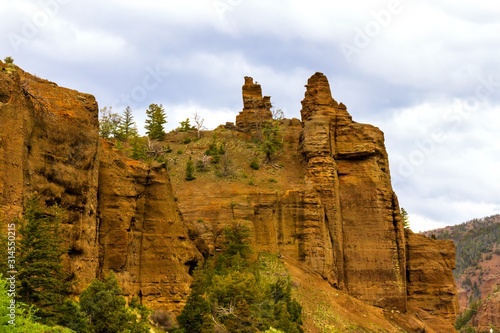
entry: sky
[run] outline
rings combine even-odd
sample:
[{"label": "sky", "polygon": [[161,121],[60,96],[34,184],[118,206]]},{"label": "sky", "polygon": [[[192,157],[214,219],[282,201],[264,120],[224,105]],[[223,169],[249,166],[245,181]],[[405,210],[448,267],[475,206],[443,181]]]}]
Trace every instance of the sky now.
[{"label": "sky", "polygon": [[168,130],[178,127],[179,122],[198,113],[209,129],[233,121],[242,108],[241,89],[244,76],[249,76],[262,85],[263,93],[270,96],[274,107],[283,110],[287,118],[299,118],[307,79],[317,71],[328,76],[334,99],[345,104],[355,121],[375,125],[383,131],[389,156],[392,182],[401,206],[408,212],[412,231],[428,230],[500,213],[500,2],[488,0],[361,0],[357,1],[289,0],[274,1],[256,0],[99,0],[3,0],[0,16],[0,57],[12,56],[17,65],[31,73],[66,87],[93,94],[101,107],[108,106],[120,114],[128,105],[132,108],[139,130],[143,130],[145,111],[150,103],[162,104],[167,112]]}]

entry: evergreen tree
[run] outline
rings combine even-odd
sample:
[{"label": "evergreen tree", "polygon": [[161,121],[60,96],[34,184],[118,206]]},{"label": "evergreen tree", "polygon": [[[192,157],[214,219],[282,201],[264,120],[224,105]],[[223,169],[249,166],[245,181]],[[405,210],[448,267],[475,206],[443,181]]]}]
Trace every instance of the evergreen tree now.
[{"label": "evergreen tree", "polygon": [[69,333],[75,333],[69,329],[58,326],[50,326],[44,325],[35,321],[35,313],[34,309],[20,302],[16,302],[14,308],[11,302],[12,298],[10,284],[12,282],[6,279],[0,274],[0,332],[19,333]]},{"label": "evergreen tree", "polygon": [[209,259],[203,266],[195,271],[191,294],[184,309],[178,317],[181,332],[193,332],[197,333],[214,332],[235,332],[244,333],[263,332],[273,327],[277,329],[270,331],[279,332],[302,333],[301,306],[291,296],[292,282],[290,277],[277,255],[260,254],[258,263],[252,261],[250,255],[252,251],[249,242],[250,230],[242,225],[236,224],[224,230],[224,239],[221,249],[213,259]]},{"label": "evergreen tree", "polygon": [[63,270],[61,255],[66,252],[62,245],[62,237],[60,225],[62,219],[61,210],[56,207],[50,209],[41,206],[39,197],[35,195],[27,200],[24,210],[24,214],[20,224],[19,233],[22,239],[19,241],[18,268],[19,266],[17,281],[19,285],[18,292],[18,299],[27,304],[35,306],[38,310],[37,314],[43,323],[52,324],[57,323],[59,316],[59,309],[69,292],[68,276]]},{"label": "evergreen tree", "polygon": [[265,154],[265,163],[271,163],[274,156],[277,151],[282,147],[282,143],[279,139],[279,128],[277,124],[265,123],[262,132],[262,140],[260,144],[260,148]]},{"label": "evergreen tree", "polygon": [[139,137],[140,136],[133,136],[131,140],[132,151],[132,155],[130,156],[134,159],[139,160],[145,160],[147,157],[147,147],[144,139]]},{"label": "evergreen tree", "polygon": [[186,174],[185,179],[189,181],[196,179],[196,178],[194,175],[194,165],[191,156],[189,156],[189,158],[186,164]]},{"label": "evergreen tree", "polygon": [[58,323],[60,325],[68,328],[78,333],[91,333],[88,317],[86,315],[81,309],[79,303],[73,301],[68,298],[60,308],[61,316]]},{"label": "evergreen tree", "polygon": [[126,308],[126,301],[121,295],[121,290],[114,274],[110,272],[103,281],[95,279],[82,293],[80,297],[80,306],[82,310],[88,317],[91,331],[97,333],[104,333],[125,332],[138,333],[149,332],[146,328],[137,325],[136,316]]},{"label": "evergreen tree", "polygon": [[164,126],[166,122],[166,114],[164,109],[162,105],[150,104],[148,110],[146,110],[146,116],[147,116],[145,128],[147,134],[149,138],[157,140],[163,140],[165,135]]},{"label": "evergreen tree", "polygon": [[186,120],[180,122],[180,126],[176,129],[180,132],[186,132],[196,129],[192,126],[191,126],[189,118],[186,118]]},{"label": "evergreen tree", "polygon": [[211,332],[214,330],[211,330],[213,326],[212,321],[209,316],[210,316],[210,305],[200,293],[200,292],[197,288],[193,288],[184,308],[180,315],[177,318],[179,324],[186,332],[193,333]]},{"label": "evergreen tree", "polygon": [[409,229],[410,227],[410,225],[407,211],[403,208],[401,208],[401,217],[403,224],[403,226],[405,229]]},{"label": "evergreen tree", "polygon": [[122,115],[121,118],[119,129],[119,139],[124,140],[137,136],[137,130],[135,122],[133,119],[133,116],[131,108],[127,106]]}]

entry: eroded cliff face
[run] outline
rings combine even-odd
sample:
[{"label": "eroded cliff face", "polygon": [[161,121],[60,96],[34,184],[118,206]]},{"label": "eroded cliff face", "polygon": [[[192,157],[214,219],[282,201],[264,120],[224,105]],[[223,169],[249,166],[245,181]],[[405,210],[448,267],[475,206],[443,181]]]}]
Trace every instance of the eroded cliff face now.
[{"label": "eroded cliff face", "polygon": [[57,86],[56,84],[33,76],[15,67],[9,67],[0,62],[0,219],[5,223],[21,214],[24,200],[36,191],[47,205],[58,204],[69,214],[63,225],[65,244],[69,251],[64,260],[67,269],[74,274],[75,294],[79,294],[95,278],[114,270],[125,294],[130,297],[139,296],[147,306],[177,312],[181,310],[189,292],[191,278],[189,274],[201,257],[194,244],[190,239],[174,200],[168,174],[164,167],[130,160],[116,153],[106,142],[100,147],[98,131],[98,106],[93,96]]},{"label": "eroded cliff face", "polygon": [[[36,190],[48,204],[58,203],[70,213],[64,228],[69,250],[67,262],[77,281],[76,294],[94,278],[114,270],[127,297],[139,296],[146,305],[175,312],[181,309],[189,292],[190,272],[201,258],[217,251],[222,228],[235,222],[250,226],[255,250],[279,253],[290,266],[297,264],[314,274],[318,274],[332,286],[369,304],[388,310],[408,325],[410,331],[425,329],[453,331],[452,323],[456,314],[456,296],[451,270],[454,266],[454,249],[452,245],[404,232],[397,198],[392,188],[383,134],[377,127],[354,122],[344,105],[333,100],[327,78],[321,73],[314,74],[307,83],[301,111],[302,119],[282,120],[279,125],[283,146],[277,165],[253,171],[247,166],[256,153],[248,150],[236,172],[242,175],[227,179],[202,177],[190,182],[183,180],[184,167],[173,157],[170,166],[173,188],[167,170],[160,165],[146,164],[123,157],[107,142],[99,149],[97,104],[92,96],[63,88],[0,63],[2,68],[0,80],[0,217],[6,220],[21,213],[24,199]],[[243,110],[236,119],[236,130],[222,130],[213,134],[233,141],[224,148],[233,156],[244,153],[249,133],[256,133],[272,118],[270,98],[262,96],[262,88],[247,76],[243,90]],[[202,157],[207,147],[200,146],[185,155]]]},{"label": "eroded cliff face", "polygon": [[69,215],[63,226],[69,250],[66,262],[76,278],[76,293],[85,287],[96,275],[98,264],[98,239],[96,219],[98,174],[98,117],[97,104],[93,96],[57,86],[57,84],[33,76],[16,67],[8,66],[0,61],[0,216],[5,221],[21,213],[25,198],[36,191],[48,205],[58,204],[67,211]]},{"label": "eroded cliff face", "polygon": [[182,220],[174,199],[167,170],[158,163],[150,165],[137,161],[128,159],[117,153],[109,143],[103,142],[99,175],[99,232],[100,274],[104,275],[110,270],[115,272],[126,296],[140,296],[142,303],[156,309],[160,308],[176,312],[180,310],[189,294],[191,279],[190,273],[202,257],[189,238],[188,231]]},{"label": "eroded cliff face", "polygon": [[438,332],[446,332],[453,331],[456,316],[458,312],[458,302],[457,291],[452,271],[455,267],[455,247],[453,241],[435,240],[419,234],[415,234],[410,230],[406,230],[407,260],[406,264],[408,285],[407,289],[408,299],[410,310],[417,313],[421,312],[420,317],[423,321],[427,323]]},{"label": "eroded cliff face", "polygon": [[[425,327],[453,331],[452,324],[456,315],[456,294],[451,272],[454,266],[454,247],[428,238],[422,239],[410,233],[405,236],[397,197],[392,188],[388,160],[383,133],[374,126],[354,122],[344,105],[333,100],[327,78],[322,73],[316,73],[308,81],[301,111],[302,120],[280,122],[284,145],[279,159],[284,169],[264,171],[275,178],[277,184],[274,190],[263,181],[258,187],[235,181],[223,181],[218,182],[197,180],[191,183],[175,179],[174,187],[182,213],[188,223],[199,230],[199,234],[212,250],[217,249],[217,233],[223,226],[236,222],[244,223],[252,228],[255,249],[278,252],[291,263],[305,264],[313,271],[319,274],[333,286],[369,304],[406,314],[402,321],[413,322],[407,329],[417,331]],[[240,123],[237,129],[244,132],[256,131],[255,125]],[[422,256],[429,256],[428,260],[437,271],[423,267]],[[218,133],[228,140],[232,140],[230,134]],[[422,253],[423,248],[430,252]],[[260,86],[257,95],[261,95]]]},{"label": "eroded cliff face", "polygon": [[325,206],[325,216],[333,245],[335,267],[340,287],[345,289],[352,295],[374,305],[402,310],[406,309],[405,244],[397,200],[391,186],[387,154],[385,150],[383,134],[379,129],[373,126],[353,122],[344,105],[336,102],[332,97],[327,77],[320,73],[316,73],[308,81],[301,111],[304,127],[302,132],[301,151],[306,161],[306,177],[312,184]]}]

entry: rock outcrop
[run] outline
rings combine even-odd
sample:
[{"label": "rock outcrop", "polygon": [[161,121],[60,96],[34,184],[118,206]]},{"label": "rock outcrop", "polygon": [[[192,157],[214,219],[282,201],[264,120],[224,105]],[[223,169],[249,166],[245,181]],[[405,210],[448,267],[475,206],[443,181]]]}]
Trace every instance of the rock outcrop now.
[{"label": "rock outcrop", "polygon": [[97,193],[99,157],[98,152],[98,106],[93,96],[57,86],[55,83],[35,77],[15,67],[0,63],[0,216],[4,221],[20,214],[25,198],[36,191],[48,205],[58,204],[69,213],[68,221],[64,221],[64,231],[67,242],[70,270],[75,274],[77,292],[86,286],[96,275],[98,264]]},{"label": "rock outcrop", "polygon": [[500,292],[496,291],[498,292],[492,294],[487,298],[483,302],[479,307],[476,315],[474,315],[471,321],[472,326],[476,329],[477,332],[485,333],[490,332],[490,328],[494,328],[498,331],[500,328]]},{"label": "rock outcrop", "polygon": [[161,166],[149,166],[141,162],[129,160],[113,151],[106,142],[100,149],[98,130],[98,106],[93,96],[57,86],[55,83],[40,79],[27,73],[16,67],[9,67],[0,62],[1,69],[0,76],[0,220],[7,222],[21,214],[24,200],[36,191],[47,205],[59,204],[68,214],[68,218],[64,223],[64,237],[68,251],[64,262],[68,265],[67,269],[74,274],[75,294],[79,294],[94,278],[104,275],[110,270],[114,270],[124,292],[128,297],[139,296],[147,306],[177,312],[181,310],[188,294],[191,278],[190,273],[201,256],[191,240],[177,208],[166,169]]},{"label": "rock outcrop", "polygon": [[261,85],[253,82],[253,78],[249,77],[245,77],[245,82],[242,88],[243,105],[243,109],[236,118],[236,125],[239,130],[249,132],[257,130],[266,122],[272,119],[270,96],[262,96],[262,92]]},{"label": "rock outcrop", "polygon": [[[411,318],[414,324],[409,326],[410,330],[435,327],[437,332],[445,326],[447,331],[453,331],[452,324],[456,315],[456,296],[451,272],[454,266],[454,248],[450,244],[426,238],[421,239],[411,233],[405,234],[397,198],[392,188],[387,153],[385,149],[383,133],[376,127],[354,122],[344,105],[333,100],[327,78],[322,73],[316,73],[309,79],[302,105],[300,125],[293,122],[283,122],[280,126],[284,144],[281,160],[287,170],[281,172],[282,178],[277,180],[279,190],[271,190],[264,185],[258,188],[241,183],[175,182],[174,189],[179,199],[179,206],[186,221],[200,229],[200,235],[213,251],[217,246],[217,230],[236,221],[249,225],[254,233],[254,245],[255,249],[278,252],[287,260],[304,264],[320,275],[332,285],[369,304],[394,311],[420,316]],[[435,259],[429,259],[431,271],[421,266],[421,258],[430,254],[435,255]],[[426,253],[422,253],[421,244],[425,244]],[[410,321],[408,315],[403,315],[402,320]],[[276,176],[280,171],[271,171]],[[432,268],[440,268],[433,273]]]},{"label": "rock outcrop", "polygon": [[304,126],[302,134],[301,151],[306,161],[306,176],[318,193],[325,207],[325,216],[334,250],[335,274],[341,289],[345,288],[350,294],[371,304],[383,307],[393,307],[400,310],[406,310],[405,253],[403,227],[399,214],[397,200],[391,186],[387,154],[385,150],[383,134],[379,129],[373,126],[353,122],[344,105],[336,102],[332,97],[327,77],[320,73],[316,73],[309,79],[301,113]]},{"label": "rock outcrop", "polygon": [[164,166],[158,164],[148,165],[138,161],[125,158],[113,150],[109,143],[103,142],[103,147],[99,172],[99,198],[98,213],[99,219],[100,275],[104,275],[110,270],[114,271],[126,296],[139,296],[142,303],[154,308],[159,308],[175,312],[179,310],[189,295],[191,279],[190,273],[202,257],[189,238],[188,231],[182,220],[173,196],[168,173]]},{"label": "rock outcrop", "polygon": [[412,311],[424,310],[428,314],[433,316],[426,318],[421,316],[423,320],[429,324],[439,332],[445,332],[452,331],[456,316],[458,312],[458,300],[454,277],[451,270],[455,268],[455,247],[453,241],[448,241],[442,240],[438,241],[419,234],[415,234],[409,230],[406,230],[407,262],[407,276],[408,284],[407,288],[408,298],[408,302]]}]

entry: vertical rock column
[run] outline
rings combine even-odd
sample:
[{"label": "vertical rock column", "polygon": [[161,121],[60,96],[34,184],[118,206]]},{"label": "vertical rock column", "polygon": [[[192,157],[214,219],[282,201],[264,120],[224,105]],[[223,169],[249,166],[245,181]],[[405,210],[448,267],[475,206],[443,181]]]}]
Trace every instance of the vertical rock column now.
[{"label": "vertical rock column", "polygon": [[236,125],[239,130],[250,132],[259,131],[264,123],[272,120],[271,103],[269,96],[262,96],[262,90],[260,84],[254,83],[252,77],[245,77],[245,83],[242,87],[243,109],[236,117]]},{"label": "vertical rock column", "polygon": [[301,146],[301,150],[307,163],[307,178],[319,193],[325,207],[325,215],[333,244],[335,268],[339,286],[346,289],[350,294],[371,304],[386,308],[406,309],[405,251],[405,241],[396,198],[391,186],[387,155],[384,144],[383,133],[376,127],[353,122],[344,105],[338,103],[332,98],[328,80],[322,73],[316,73],[309,79],[302,107],[301,114],[304,125]]},{"label": "vertical rock column", "polygon": [[177,312],[181,310],[190,292],[191,271],[201,257],[195,246],[189,238],[187,229],[183,222],[174,199],[167,170],[159,164],[150,166],[138,161],[128,159],[115,153],[108,143],[103,142],[103,148],[99,180],[99,216],[101,223],[99,232],[100,244],[100,265],[101,275],[105,275],[111,270],[115,272],[125,295],[129,297],[139,296],[143,304],[155,309],[161,309]]},{"label": "vertical rock column", "polygon": [[343,256],[344,240],[342,226],[338,170],[337,164],[333,157],[332,147],[333,127],[332,122],[335,121],[335,109],[338,105],[332,98],[327,80],[322,74],[317,73],[309,79],[301,111],[302,120],[304,124],[301,139],[300,150],[307,163],[306,170],[306,177],[313,187],[319,194],[324,207],[324,218],[329,232],[332,249],[331,267],[323,273],[330,283],[343,289],[345,285],[345,279]]}]

